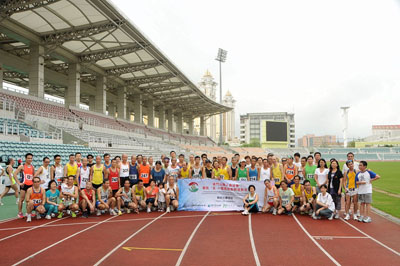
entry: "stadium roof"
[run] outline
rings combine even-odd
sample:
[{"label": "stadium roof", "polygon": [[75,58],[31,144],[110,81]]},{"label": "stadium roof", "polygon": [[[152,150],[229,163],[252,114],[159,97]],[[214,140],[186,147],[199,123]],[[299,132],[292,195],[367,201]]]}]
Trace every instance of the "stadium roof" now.
[{"label": "stadium roof", "polygon": [[67,77],[69,63],[79,63],[81,67],[81,102],[88,103],[90,95],[95,95],[95,88],[96,76],[102,75],[107,77],[107,99],[116,100],[117,91],[126,87],[129,101],[133,101],[134,93],[142,93],[144,99],[151,99],[155,101],[154,106],[164,105],[194,116],[214,114],[231,110],[231,108],[217,103],[206,96],[132,23],[107,0],[0,0],[0,57],[5,69],[4,80],[26,87],[28,83],[30,44],[39,44],[45,48],[45,92],[49,94],[64,97],[64,92],[68,82]]}]

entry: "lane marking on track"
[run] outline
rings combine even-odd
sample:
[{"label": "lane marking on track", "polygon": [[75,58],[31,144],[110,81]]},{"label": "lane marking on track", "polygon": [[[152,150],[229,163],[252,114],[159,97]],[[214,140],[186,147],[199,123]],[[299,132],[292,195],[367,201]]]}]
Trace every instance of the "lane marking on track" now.
[{"label": "lane marking on track", "polygon": [[103,223],[116,217],[118,216],[113,216],[105,220],[99,222],[93,225],[75,233],[67,237],[48,246],[30,255],[14,264],[13,265],[13,266],[18,265],[30,259],[35,257],[37,255],[59,244],[75,236],[99,225]]},{"label": "lane marking on track", "polygon": [[117,250],[120,248],[127,242],[132,238],[142,231],[150,225],[159,219],[167,213],[160,214],[162,215],[153,218],[153,220],[148,223],[132,234],[118,245],[103,257],[97,262],[94,264],[95,266],[99,265],[115,252]]},{"label": "lane marking on track", "polygon": [[292,214],[292,216],[300,227],[304,232],[314,243],[333,263],[338,266],[340,265],[342,265],[338,262],[324,249],[311,235],[303,226],[297,218],[295,214]]},{"label": "lane marking on track", "polygon": [[252,214],[250,213],[248,221],[249,223],[249,233],[251,244],[252,249],[255,261],[257,266],[260,266],[261,264],[259,260],[259,259],[256,248],[254,241],[252,230],[252,225],[251,218]]},{"label": "lane marking on track", "polygon": [[[138,221],[147,220],[151,220],[155,218],[134,218],[132,219],[124,219],[108,221],[107,223],[112,223],[127,222]],[[70,226],[76,225],[79,225],[94,224],[98,222],[93,221],[95,222],[87,222],[73,223],[69,223],[57,224],[49,225],[48,227]],[[188,218],[199,217],[203,217],[203,215],[184,215],[180,216],[172,216],[159,218],[162,219],[171,219]],[[32,228],[37,226],[24,226],[22,227],[14,227],[4,228],[0,228],[0,231],[13,230],[27,229]],[[96,218],[98,217],[94,217],[92,218]]]},{"label": "lane marking on track", "polygon": [[206,218],[210,213],[212,211],[208,211],[200,221],[197,225],[195,229],[193,231],[185,245],[180,255],[176,264],[176,266],[178,266],[180,265],[187,250],[193,238],[200,226]]},{"label": "lane marking on track", "polygon": [[54,220],[50,222],[37,226],[31,227],[29,229],[22,231],[16,233],[6,237],[0,239],[0,242],[8,239],[21,234],[29,231],[44,227],[46,227],[50,224],[57,222],[66,218],[68,217],[65,217],[57,220]]},{"label": "lane marking on track", "polygon": [[342,239],[368,239],[368,237],[362,236],[311,236],[318,240],[325,240]]},{"label": "lane marking on track", "polygon": [[398,256],[400,256],[400,252],[398,252],[395,250],[391,248],[374,238],[361,230],[355,226],[351,224],[345,220],[341,218],[339,219],[341,220],[348,225],[359,232],[375,242],[385,248],[392,252]]},{"label": "lane marking on track", "polygon": [[161,248],[151,248],[135,247],[123,247],[121,248],[128,251],[137,250],[147,250],[164,251],[181,251],[184,249],[177,249]]},{"label": "lane marking on track", "polygon": [[20,218],[16,217],[11,217],[13,218],[9,218],[2,220],[0,220],[0,224],[4,223],[18,219]]}]

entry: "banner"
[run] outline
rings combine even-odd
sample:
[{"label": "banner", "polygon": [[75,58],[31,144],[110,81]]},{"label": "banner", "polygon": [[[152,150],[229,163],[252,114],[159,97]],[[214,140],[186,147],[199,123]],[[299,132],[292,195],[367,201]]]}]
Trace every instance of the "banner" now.
[{"label": "banner", "polygon": [[227,180],[205,179],[178,179],[179,195],[179,206],[178,210],[191,211],[239,211],[243,210],[243,199],[248,192],[249,185],[254,185],[256,188],[256,192],[259,197],[258,205],[261,209],[264,201],[265,184],[261,181],[235,181]]}]

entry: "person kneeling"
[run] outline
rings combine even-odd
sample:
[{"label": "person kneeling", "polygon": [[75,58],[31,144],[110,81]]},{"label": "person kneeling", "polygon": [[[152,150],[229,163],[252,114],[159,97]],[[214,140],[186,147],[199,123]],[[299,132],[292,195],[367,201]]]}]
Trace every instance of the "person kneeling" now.
[{"label": "person kneeling", "polygon": [[255,187],[254,185],[250,185],[248,188],[249,193],[245,196],[243,200],[244,206],[244,210],[242,213],[242,215],[248,215],[251,211],[252,213],[256,213],[259,211],[257,201],[258,203],[259,198],[257,193],[255,191]]},{"label": "person kneeling", "polygon": [[130,180],[126,178],[123,185],[124,186],[120,188],[116,194],[117,199],[118,215],[122,215],[121,207],[123,207],[127,210],[124,212],[129,213],[133,210],[137,213],[139,213],[136,197],[135,198],[133,190],[130,186]]},{"label": "person kneeling", "polygon": [[97,211],[97,216],[100,216],[102,211],[106,211],[109,210],[110,215],[117,215],[114,211],[115,205],[116,205],[116,201],[114,197],[112,195],[113,193],[111,187],[110,189],[109,180],[105,179],[102,185],[102,186],[97,189],[97,197],[98,199],[96,203]]},{"label": "person kneeling", "polygon": [[169,176],[169,182],[165,185],[166,193],[166,201],[167,209],[166,211],[167,213],[171,211],[170,205],[173,205],[171,206],[175,209],[177,209],[179,205],[178,199],[179,201],[179,189],[175,182],[173,175]]},{"label": "person kneeling", "polygon": [[294,200],[294,193],[292,189],[288,187],[287,181],[283,180],[282,180],[280,185],[279,192],[280,206],[278,210],[278,214],[280,215],[281,214],[286,213],[289,215],[293,214],[292,213],[293,204]]},{"label": "person kneeling", "polygon": [[92,187],[93,187],[92,182],[88,181],[87,183],[86,181],[86,188],[82,189],[80,195],[79,200],[79,204],[83,214],[82,216],[85,218],[88,218],[89,214],[94,212],[95,207],[96,203],[95,198],[95,192]]},{"label": "person kneeling", "polygon": [[33,186],[27,190],[26,199],[27,222],[31,222],[31,214],[33,210],[37,212],[37,216],[36,214],[37,219],[41,219],[41,214],[44,214],[46,210],[43,204],[46,202],[45,199],[45,191],[41,186],[40,188],[40,183],[41,181],[39,177],[34,177],[33,180]]},{"label": "person kneeling", "polygon": [[272,209],[273,215],[276,215],[279,203],[279,197],[277,188],[273,185],[271,184],[271,180],[267,179],[265,179],[264,184],[265,184],[265,188],[264,205],[262,209],[262,213],[267,213],[271,211]]},{"label": "person kneeling", "polygon": [[70,212],[70,213],[73,218],[77,217],[75,212],[79,210],[79,207],[77,203],[76,205],[76,200],[78,197],[78,189],[74,184],[74,182],[75,176],[71,175],[69,175],[66,184],[61,186],[61,191],[60,198],[62,199],[60,205],[59,203],[58,209],[59,213],[58,218],[62,218],[63,214],[63,210],[65,209]]},{"label": "person kneeling", "polygon": [[324,184],[320,186],[320,191],[321,191],[318,195],[316,201],[316,217],[312,217],[315,219],[319,219],[322,217],[320,216],[326,217],[330,220],[332,220],[334,215],[335,206],[332,197],[328,192],[327,194],[327,186],[328,185]]},{"label": "person kneeling", "polygon": [[150,186],[146,188],[146,194],[147,198],[146,202],[147,206],[147,212],[150,213],[153,206],[154,207],[158,207],[158,194],[159,190],[154,179],[151,179],[150,182]]}]

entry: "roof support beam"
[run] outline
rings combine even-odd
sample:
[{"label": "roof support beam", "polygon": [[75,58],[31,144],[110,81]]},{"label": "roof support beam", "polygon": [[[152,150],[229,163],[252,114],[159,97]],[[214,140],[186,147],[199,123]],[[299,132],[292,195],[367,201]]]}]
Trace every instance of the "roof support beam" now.
[{"label": "roof support beam", "polygon": [[75,40],[91,36],[100,33],[107,31],[114,30],[121,26],[124,22],[120,20],[116,20],[111,22],[109,21],[86,25],[65,30],[61,30],[47,35],[42,36],[43,42],[47,45],[54,45],[61,44],[68,41]]},{"label": "roof support beam", "polygon": [[130,73],[155,67],[161,64],[160,62],[155,60],[151,60],[151,61],[136,63],[128,65],[111,68],[107,68],[106,71],[107,74],[112,75],[116,75],[118,76],[122,74]]},{"label": "roof support beam", "polygon": [[172,73],[166,73],[164,74],[159,74],[146,76],[129,79],[128,79],[125,81],[127,86],[132,86],[149,83],[157,82],[161,82],[167,79],[174,77],[174,74]]},{"label": "roof support beam", "polygon": [[0,15],[6,17],[10,17],[12,14],[25,11],[30,10],[41,7],[60,1],[61,0],[0,0]]},{"label": "roof support beam", "polygon": [[139,50],[141,50],[144,45],[140,45],[139,43],[134,43],[132,44],[126,45],[99,51],[95,52],[91,52],[83,53],[79,56],[79,61],[87,63],[92,62],[92,63],[100,60],[109,59],[115,57],[121,56],[135,52]]},{"label": "roof support beam", "polygon": [[174,82],[172,83],[156,85],[152,86],[140,87],[140,90],[144,92],[145,93],[153,93],[165,91],[174,89],[182,87],[187,85],[181,82]]}]

